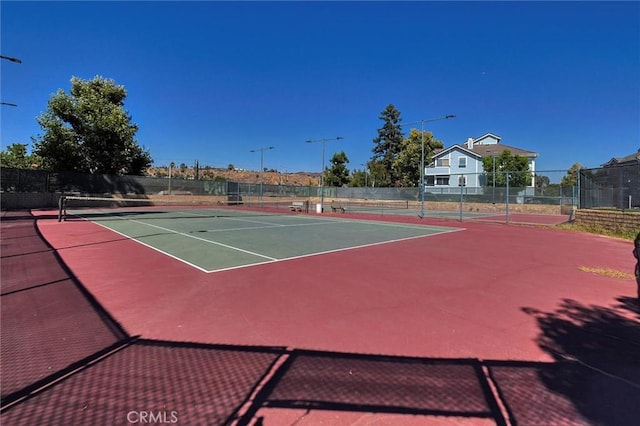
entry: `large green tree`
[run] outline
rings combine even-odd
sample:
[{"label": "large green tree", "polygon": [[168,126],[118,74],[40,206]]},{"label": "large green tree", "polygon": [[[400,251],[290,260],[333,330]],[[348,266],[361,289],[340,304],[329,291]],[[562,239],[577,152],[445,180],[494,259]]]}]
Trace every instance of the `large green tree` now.
[{"label": "large green tree", "polygon": [[[528,159],[525,156],[513,155],[510,150],[505,149],[498,156],[494,158],[490,156],[483,158],[483,167],[487,177],[487,186],[493,186],[495,178],[495,186],[500,187],[506,187],[507,171],[509,176],[509,187],[525,187],[531,185],[532,175],[530,171]],[[495,175],[494,172],[494,160],[495,162]]]},{"label": "large green tree", "polygon": [[398,185],[403,186],[412,187],[419,186],[421,173],[420,172],[423,136],[424,138],[424,166],[430,163],[435,149],[443,148],[443,143],[433,137],[432,132],[424,131],[424,135],[420,130],[413,128],[410,132],[408,137],[403,140],[400,151],[397,156],[395,161],[394,168],[398,173]]},{"label": "large green tree", "polygon": [[368,186],[373,187],[383,187],[388,186],[391,181],[390,172],[380,160],[372,159],[367,163],[367,167],[369,171],[369,179]]},{"label": "large green tree", "polygon": [[34,154],[28,154],[27,149],[27,144],[13,143],[7,147],[5,151],[0,152],[0,165],[4,167],[21,168],[25,169],[30,168],[39,168],[42,164],[42,159],[38,156]]},{"label": "large green tree", "polygon": [[368,180],[368,174],[367,170],[354,169],[351,174],[348,185],[350,187],[367,187],[369,183]]},{"label": "large green tree", "polygon": [[547,189],[550,185],[550,179],[548,176],[540,175],[536,175],[535,177],[535,181],[536,195],[544,195],[545,193],[546,187]]},{"label": "large green tree", "polygon": [[329,186],[340,187],[349,183],[350,178],[349,175],[349,171],[346,166],[349,161],[343,150],[339,153],[335,153],[330,160],[331,166],[325,169],[325,185]]},{"label": "large green tree", "polygon": [[401,175],[400,171],[396,169],[396,161],[402,149],[403,135],[400,122],[401,122],[400,111],[396,109],[393,104],[389,104],[381,113],[380,119],[384,122],[383,126],[377,130],[378,136],[373,139],[374,147],[372,150],[373,156],[370,165],[370,169],[374,180],[378,186],[396,186],[400,184],[401,180]]},{"label": "large green tree", "polygon": [[103,174],[140,175],[151,165],[152,159],[149,152],[139,145],[135,138],[138,127],[124,108],[124,104],[127,94],[124,86],[118,85],[112,80],[98,76],[90,80],[83,80],[76,77],[72,77],[70,93],[66,93],[61,89],[49,99],[46,111],[36,119],[44,133],[32,139],[35,145],[34,152],[42,158],[44,168],[54,171],[74,171]]},{"label": "large green tree", "polygon": [[581,171],[579,170],[585,167],[579,163],[575,163],[567,170],[567,174],[562,178],[561,183],[561,187],[566,187],[577,186],[579,172]]}]

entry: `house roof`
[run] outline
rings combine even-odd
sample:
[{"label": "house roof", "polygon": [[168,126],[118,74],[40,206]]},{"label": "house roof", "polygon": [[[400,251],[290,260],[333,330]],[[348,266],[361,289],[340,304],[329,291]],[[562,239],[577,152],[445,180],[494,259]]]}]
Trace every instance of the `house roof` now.
[{"label": "house roof", "polygon": [[499,144],[499,142],[501,139],[501,137],[499,135],[489,132],[481,136],[473,139],[475,143],[481,142],[482,140],[487,138],[490,137],[497,140]]},{"label": "house roof", "polygon": [[483,145],[479,144],[481,145],[476,145],[470,150],[479,155],[483,157],[488,156],[500,155],[503,151],[508,149],[512,155],[517,155],[524,156],[530,158],[536,158],[538,155],[538,153],[507,145],[501,144],[495,144]]},{"label": "house roof", "polygon": [[611,166],[615,165],[631,163],[638,162],[640,163],[640,149],[635,153],[622,157],[615,157],[610,160],[602,165],[603,166]]},{"label": "house roof", "polygon": [[[442,156],[451,151],[452,149],[457,148],[466,152],[471,155],[482,158],[500,155],[505,150],[509,150],[513,156],[514,155],[524,156],[528,158],[536,158],[539,154],[535,152],[507,145],[500,143],[501,136],[493,133],[487,133],[477,138],[470,138],[473,147],[469,149],[469,142],[460,145],[455,144],[448,148],[434,151],[433,156],[435,158]],[[485,144],[481,141],[488,138],[494,139],[498,142],[494,143]]]},{"label": "house roof", "polygon": [[459,145],[455,144],[447,148],[438,151],[434,151],[433,158],[436,158],[446,154],[451,151],[458,149],[467,153],[470,155],[478,157],[482,157],[482,155],[478,153],[468,149],[466,147]]}]

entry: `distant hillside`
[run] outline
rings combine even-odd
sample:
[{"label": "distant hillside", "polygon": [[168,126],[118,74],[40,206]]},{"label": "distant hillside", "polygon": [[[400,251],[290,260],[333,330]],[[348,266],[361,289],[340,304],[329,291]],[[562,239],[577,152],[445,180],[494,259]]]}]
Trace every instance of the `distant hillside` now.
[{"label": "distant hillside", "polygon": [[[320,173],[300,172],[288,173],[284,173],[265,171],[262,176],[264,184],[283,185],[310,186],[317,186],[320,178]],[[220,168],[207,168],[199,170],[199,179],[204,180],[212,180],[218,178],[236,182],[251,183],[260,183],[260,171],[235,170],[231,170]],[[195,168],[172,168],[172,178],[194,179],[195,173]],[[155,177],[165,177],[169,175],[169,171],[168,167],[152,167],[146,170],[146,176]]]}]

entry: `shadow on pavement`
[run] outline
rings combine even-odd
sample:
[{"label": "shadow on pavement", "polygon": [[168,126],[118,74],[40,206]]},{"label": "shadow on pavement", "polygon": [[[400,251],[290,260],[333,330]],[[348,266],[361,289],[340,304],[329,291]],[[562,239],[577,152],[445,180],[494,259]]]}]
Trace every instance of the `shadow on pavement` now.
[{"label": "shadow on pavement", "polygon": [[[543,420],[546,424],[558,423],[553,412],[568,412],[579,424],[636,425],[640,416],[640,309],[637,300],[627,297],[619,297],[613,307],[587,306],[566,298],[555,312],[542,312],[525,307],[525,312],[535,317],[540,328],[538,343],[540,347],[551,355],[557,362],[549,365],[524,365],[518,366],[507,363],[499,363],[492,367],[492,373],[504,394],[504,399],[511,407],[510,415],[528,425],[530,418]],[[519,386],[520,382],[527,382],[528,386]]]}]

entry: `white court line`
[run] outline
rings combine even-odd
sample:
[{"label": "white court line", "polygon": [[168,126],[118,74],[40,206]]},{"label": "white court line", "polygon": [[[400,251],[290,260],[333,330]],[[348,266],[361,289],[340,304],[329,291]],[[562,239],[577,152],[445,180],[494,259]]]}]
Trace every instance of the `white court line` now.
[{"label": "white court line", "polygon": [[445,231],[452,229],[462,230],[465,228],[459,228],[439,226],[435,226],[416,224],[410,224],[394,222],[388,222],[376,220],[354,219],[346,218],[342,218],[338,217],[336,218],[322,217],[324,218],[316,217],[308,217],[309,220],[329,221],[341,223],[345,222],[358,223],[370,224],[372,223],[381,226],[394,227],[398,228],[415,229],[417,228],[422,229],[428,228],[429,229],[441,229]]},{"label": "white court line", "polygon": [[454,228],[450,230],[444,230],[440,232],[436,232],[431,234],[421,235],[397,239],[378,242],[343,248],[330,250],[285,258],[268,261],[237,266],[205,271],[207,273],[214,273],[250,267],[271,263],[288,261],[327,254],[363,248],[370,247],[392,243],[405,241],[437,235],[461,231],[467,230],[464,228]]},{"label": "white court line", "polygon": [[261,254],[229,245],[222,243],[214,241],[209,240],[174,230],[156,225],[149,224],[138,220],[132,219],[124,219],[136,223],[159,229],[183,236],[215,245],[221,246],[232,250],[237,251],[271,260],[278,260],[272,257]]},{"label": "white court line", "polygon": [[306,227],[322,225],[330,225],[339,224],[339,222],[330,223],[324,222],[319,222],[317,223],[310,223],[290,224],[286,225],[282,224],[271,224],[267,226],[239,227],[235,228],[217,229],[206,230],[203,232],[210,232],[215,233],[215,232],[238,231],[246,230],[263,229],[279,228],[302,227]]},{"label": "white court line", "polygon": [[[422,229],[426,228],[433,229],[443,229],[447,230],[452,228],[448,227],[433,226],[416,224],[408,224],[393,222],[389,222],[374,220],[355,219],[336,217],[337,218],[327,217],[321,217],[309,215],[307,216],[295,215],[297,216],[283,216],[289,218],[293,218],[311,221],[316,221],[316,223],[304,224],[298,224],[280,225],[272,224],[268,222],[263,222],[266,224],[285,227],[294,226],[301,226],[318,225],[330,223],[336,223],[338,224],[348,222],[353,223],[374,224],[380,226],[394,227],[398,228],[415,229],[417,228]],[[248,221],[250,220],[237,217],[220,217],[226,220]]]},{"label": "white court line", "polygon": [[[195,268],[205,273],[214,273],[256,266],[271,263],[287,261],[362,248],[404,241],[465,230],[465,228],[454,228],[436,227],[386,222],[354,219],[328,218],[309,217],[304,219],[320,221],[315,223],[272,226],[270,227],[306,226],[330,224],[338,224],[346,222],[361,223],[372,223],[383,226],[388,226],[413,229],[417,228],[428,229],[440,229],[441,231],[428,234],[409,237],[372,243],[350,247],[342,248],[279,259],[202,238],[176,231],[156,225],[149,224],[138,220],[125,218],[117,218],[119,219],[137,223],[208,243],[225,247],[231,249],[267,259],[266,261],[258,262],[218,269],[208,270],[137,239],[101,224],[78,215],[75,215],[97,224],[130,240],[132,240],[142,245]],[[238,230],[256,229],[257,228],[241,228]],[[244,219],[232,218],[236,220],[242,220]]]},{"label": "white court line", "polygon": [[[424,229],[425,225],[420,225],[396,223],[368,220],[351,219],[329,218],[304,217],[304,220],[317,221],[310,223],[282,224],[277,224],[234,217],[223,217],[220,219],[263,224],[268,226],[254,227],[242,227],[222,229],[211,229],[203,231],[213,233],[217,232],[236,231],[259,229],[298,227],[302,227],[323,225],[336,225],[348,222],[353,223],[374,224],[377,226],[386,226],[398,228],[413,229]],[[448,230],[449,228],[445,227],[429,226],[425,226],[430,229],[444,229]]]},{"label": "white court line", "polygon": [[87,221],[95,224],[124,237],[126,239],[142,245],[153,250],[171,258],[201,271],[205,273],[210,273],[211,271],[171,254],[151,245],[139,240],[136,238],[113,229],[96,221],[92,221],[88,219],[81,216],[77,216]]},{"label": "white court line", "polygon": [[285,225],[279,225],[268,222],[261,221],[253,219],[249,219],[243,218],[239,216],[238,217],[224,216],[223,214],[219,215],[215,214],[219,210],[210,210],[213,214],[203,215],[186,211],[181,211],[177,213],[188,215],[200,217],[205,218],[209,218],[213,217],[218,219],[233,220],[242,221],[252,223],[256,223],[261,224],[270,225],[274,227],[281,226],[287,226]]},{"label": "white court line", "polygon": [[253,219],[248,219],[237,217],[219,217],[219,219],[237,221],[260,224],[269,225],[273,227],[279,227],[286,226],[288,225],[276,224],[275,224],[268,222],[261,221]]},{"label": "white court line", "polygon": [[[244,222],[266,225],[257,227],[253,226],[219,229],[209,229],[197,232],[210,232],[212,233],[217,232],[236,231],[260,229],[264,229],[288,227],[311,226],[333,224],[339,224],[341,221],[330,221],[326,220],[321,222],[311,223],[289,224],[277,224],[269,222],[255,220],[238,217],[228,217],[223,216],[219,217],[216,217],[216,219]],[[133,221],[137,223],[142,223],[146,224],[148,223],[139,221],[135,219],[129,219],[121,218],[119,219]],[[307,218],[304,220],[309,220],[314,218]],[[196,216],[201,216],[201,215],[192,214]],[[154,226],[156,225],[147,224],[150,226]],[[202,217],[209,217],[203,215]],[[181,234],[176,231],[175,233]]]},{"label": "white court line", "polygon": [[[410,229],[421,228],[425,225],[411,224],[406,224],[373,220],[354,219],[337,217],[336,218],[312,216],[313,215],[301,216],[303,215],[287,216],[273,215],[273,217],[285,217],[313,221],[317,221],[316,223],[306,224],[278,224],[239,217],[223,216],[215,216],[219,219],[239,221],[269,225],[271,227],[279,227],[302,226],[316,225],[328,223],[342,223],[347,222],[368,224],[373,223],[380,226],[384,226]],[[181,211],[177,213],[206,218],[212,215],[203,215],[186,211]],[[261,229],[261,228],[233,228],[227,230]],[[435,229],[442,229],[446,227],[430,226],[427,225],[428,228]],[[207,232],[216,232],[224,230],[207,230]],[[212,213],[218,210],[212,209]],[[126,220],[135,220],[129,219],[119,218]]]},{"label": "white court line", "polygon": [[[227,248],[266,259],[270,262],[279,260],[279,259],[235,247],[221,243],[205,239],[166,228],[156,225],[148,224],[144,222],[133,219],[123,218],[118,218],[118,219],[132,222],[163,230],[175,234],[180,235]],[[152,249],[156,251],[197,269],[208,274],[213,271],[201,267],[149,244],[143,242],[135,238],[113,229],[96,221],[91,221],[130,240],[132,240],[144,246]],[[88,219],[78,215],[85,220],[89,220]]]}]

